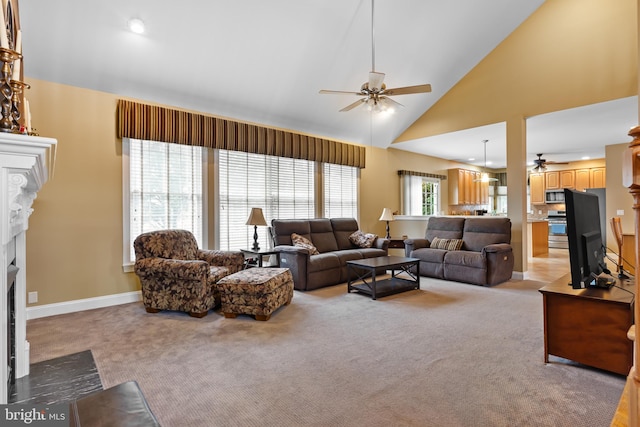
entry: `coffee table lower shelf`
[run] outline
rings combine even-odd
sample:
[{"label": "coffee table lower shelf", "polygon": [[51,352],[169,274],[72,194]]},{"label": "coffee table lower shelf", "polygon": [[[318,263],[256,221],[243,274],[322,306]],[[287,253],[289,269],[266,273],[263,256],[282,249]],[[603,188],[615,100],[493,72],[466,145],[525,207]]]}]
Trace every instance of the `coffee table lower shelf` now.
[{"label": "coffee table lower shelf", "polygon": [[[376,290],[375,294],[376,298],[380,297],[384,297],[395,294],[415,289],[419,289],[419,285],[414,281],[395,278],[393,279],[385,279],[376,281],[375,286]],[[360,292],[373,297],[373,291],[367,284],[361,283],[362,284],[350,285],[349,292],[354,291]]]},{"label": "coffee table lower shelf", "polygon": [[[419,266],[419,260],[414,258],[391,256],[383,256],[379,257],[366,259],[347,261],[347,271],[350,278],[348,282],[347,289],[348,293],[355,291],[368,295],[374,300],[379,297],[383,297],[415,289],[420,289]],[[378,271],[391,271],[391,277],[379,280],[376,278]],[[402,274],[406,277],[398,277],[398,274]]]}]

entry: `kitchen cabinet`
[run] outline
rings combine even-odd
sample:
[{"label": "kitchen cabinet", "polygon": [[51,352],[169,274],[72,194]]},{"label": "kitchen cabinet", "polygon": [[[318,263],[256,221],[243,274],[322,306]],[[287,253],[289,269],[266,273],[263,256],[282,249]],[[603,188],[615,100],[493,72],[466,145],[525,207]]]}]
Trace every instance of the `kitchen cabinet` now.
[{"label": "kitchen cabinet", "polygon": [[551,171],[545,173],[545,186],[547,190],[570,188],[575,188],[575,170],[562,170],[560,171]]},{"label": "kitchen cabinet", "polygon": [[545,173],[531,173],[529,177],[530,193],[530,200],[532,204],[545,204]]},{"label": "kitchen cabinet", "polygon": [[590,169],[590,188],[606,188],[606,168],[602,168],[594,168]]},{"label": "kitchen cabinet", "polygon": [[544,221],[528,221],[529,242],[530,246],[529,247],[530,251],[529,255],[533,257],[547,255],[549,251],[548,248],[548,222]]},{"label": "kitchen cabinet", "polygon": [[462,169],[448,169],[448,183],[449,205],[487,205],[489,200],[488,182],[480,182],[482,176],[481,172]]},{"label": "kitchen cabinet", "polygon": [[562,189],[567,188],[571,189],[575,188],[575,170],[561,170],[563,171],[559,171],[559,175],[560,187]]},{"label": "kitchen cabinet", "polygon": [[545,189],[547,190],[560,189],[560,185],[559,172],[557,171],[550,171],[552,172],[547,172],[544,174],[545,178]]},{"label": "kitchen cabinet", "polygon": [[575,189],[578,191],[583,191],[587,188],[592,188],[591,183],[591,169],[579,169],[575,171]]}]

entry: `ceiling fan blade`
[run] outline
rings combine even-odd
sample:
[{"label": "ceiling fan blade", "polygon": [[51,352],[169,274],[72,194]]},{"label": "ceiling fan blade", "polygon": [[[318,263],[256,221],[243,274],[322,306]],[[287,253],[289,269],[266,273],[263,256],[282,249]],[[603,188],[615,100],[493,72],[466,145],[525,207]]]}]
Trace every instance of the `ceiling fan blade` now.
[{"label": "ceiling fan blade", "polygon": [[426,93],[431,92],[431,84],[424,84],[422,85],[410,86],[404,87],[387,89],[384,91],[384,95],[392,96],[393,95],[399,95],[421,93]]},{"label": "ceiling fan blade", "polygon": [[550,161],[546,161],[547,164],[569,164],[569,162],[562,162]]},{"label": "ceiling fan blade", "polygon": [[372,70],[369,74],[368,89],[373,92],[381,90],[385,76],[385,75],[386,74],[373,71]]},{"label": "ceiling fan blade", "polygon": [[319,93],[322,94],[343,94],[358,95],[360,96],[364,94],[360,92],[344,91],[324,90],[320,90]]},{"label": "ceiling fan blade", "polygon": [[340,112],[344,112],[349,111],[362,104],[366,102],[367,100],[367,98],[362,98],[345,107],[338,111]]}]

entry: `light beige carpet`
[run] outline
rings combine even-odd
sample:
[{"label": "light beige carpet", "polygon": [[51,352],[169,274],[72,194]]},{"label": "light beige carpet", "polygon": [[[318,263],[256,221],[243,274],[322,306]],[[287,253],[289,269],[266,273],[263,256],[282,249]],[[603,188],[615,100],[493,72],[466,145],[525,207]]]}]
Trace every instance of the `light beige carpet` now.
[{"label": "light beige carpet", "polygon": [[513,281],[491,288],[422,278],[422,288],[374,301],[363,295],[346,293],[346,284],[304,293],[296,291],[292,304],[277,311],[267,323],[244,316],[227,320],[216,311],[199,320],[180,313],[149,314],[137,303],[28,321],[28,332],[31,349],[32,363],[91,348],[105,388],[129,380],[137,380],[162,426],[598,426],[608,426],[624,386],[625,378],[552,358],[552,364],[543,364],[543,328],[541,282]]}]

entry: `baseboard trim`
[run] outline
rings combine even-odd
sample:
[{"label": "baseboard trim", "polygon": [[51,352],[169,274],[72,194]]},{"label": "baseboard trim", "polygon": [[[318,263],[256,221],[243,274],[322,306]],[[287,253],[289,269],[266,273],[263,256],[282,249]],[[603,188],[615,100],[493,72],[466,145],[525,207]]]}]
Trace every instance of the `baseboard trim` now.
[{"label": "baseboard trim", "polygon": [[525,280],[526,274],[526,272],[513,271],[512,274],[512,279],[517,280]]},{"label": "baseboard trim", "polygon": [[26,312],[27,320],[75,312],[117,305],[141,301],[141,291],[134,291],[125,293],[111,295],[64,302],[31,307],[27,307]]}]

